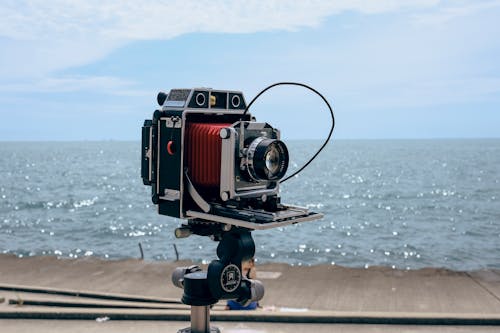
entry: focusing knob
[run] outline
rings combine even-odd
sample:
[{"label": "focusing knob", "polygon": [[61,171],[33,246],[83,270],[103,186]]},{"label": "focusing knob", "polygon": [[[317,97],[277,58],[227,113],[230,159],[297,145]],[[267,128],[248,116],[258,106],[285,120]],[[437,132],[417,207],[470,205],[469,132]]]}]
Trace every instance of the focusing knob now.
[{"label": "focusing knob", "polygon": [[246,288],[241,288],[246,291],[236,300],[243,306],[248,306],[252,302],[257,302],[261,300],[264,296],[265,292],[264,286],[260,280],[245,279],[242,283]]},{"label": "focusing knob", "polygon": [[221,139],[227,139],[229,138],[231,134],[231,130],[228,128],[222,128],[220,131],[219,136],[220,134]]},{"label": "focusing knob", "polygon": [[180,288],[184,288],[184,279],[185,275],[196,272],[200,272],[201,270],[200,266],[194,265],[190,265],[192,266],[182,267],[177,267],[172,274],[172,281],[175,286]]}]

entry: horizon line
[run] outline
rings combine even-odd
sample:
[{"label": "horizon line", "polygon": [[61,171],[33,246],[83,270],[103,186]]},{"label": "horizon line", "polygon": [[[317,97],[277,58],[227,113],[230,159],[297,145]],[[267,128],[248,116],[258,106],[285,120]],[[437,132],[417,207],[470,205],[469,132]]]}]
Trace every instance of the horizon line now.
[{"label": "horizon line", "polygon": [[[499,137],[420,137],[410,137],[404,138],[404,137],[370,138],[333,138],[328,141],[337,141],[389,141],[387,140],[396,141],[410,141],[443,140],[496,140],[500,139],[500,135]],[[0,143],[31,143],[35,142],[48,143],[54,143],[89,142],[139,142],[142,140],[140,139],[53,139],[31,140],[6,140],[0,139]],[[322,141],[325,139],[319,138],[296,138],[292,139],[287,139],[283,141]]]}]

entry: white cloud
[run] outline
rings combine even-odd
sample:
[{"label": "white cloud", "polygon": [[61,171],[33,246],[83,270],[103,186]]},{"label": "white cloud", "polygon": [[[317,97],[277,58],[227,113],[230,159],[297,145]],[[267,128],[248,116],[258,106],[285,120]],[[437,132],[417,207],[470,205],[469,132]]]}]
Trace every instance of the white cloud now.
[{"label": "white cloud", "polygon": [[295,30],[307,27],[316,27],[328,16],[347,11],[353,11],[368,14],[381,13],[414,8],[425,8],[435,5],[439,0],[418,0],[402,1],[394,0],[372,1],[323,1],[319,0],[285,1],[259,1],[255,0],[235,1],[154,1],[150,0],[140,1],[56,0],[48,1],[38,0],[26,1],[0,1],[0,18],[0,44],[2,48],[0,55],[0,75],[3,79],[39,77],[45,76],[55,71],[89,63],[104,57],[117,48],[135,40],[167,39],[193,32],[220,33],[248,33],[275,30]]},{"label": "white cloud", "polygon": [[[254,0],[240,1],[110,1],[85,0],[78,1],[55,0],[51,1],[0,1],[0,33],[5,39],[0,41],[0,76],[5,84],[0,84],[0,91],[9,92],[26,90],[47,92],[64,91],[100,91],[115,94],[125,91],[129,94],[139,95],[143,93],[134,89],[134,83],[114,77],[61,76],[56,71],[89,63],[104,57],[117,48],[132,41],[141,40],[168,39],[192,32],[219,33],[247,33],[278,30],[294,30],[319,26],[328,16],[350,11],[366,14],[374,14],[401,11],[414,13],[416,23],[437,24],[473,14],[499,5],[500,1],[473,2],[467,1],[444,3],[437,0],[327,1],[258,1]],[[352,66],[336,68],[340,73],[344,70],[344,85],[356,90],[363,86],[379,85],[383,81],[407,80],[412,74],[415,81],[428,79],[422,69],[425,62],[427,71],[443,71],[442,66],[452,66],[440,58],[462,53],[479,39],[470,40],[466,47],[461,41],[458,46],[446,42],[447,53],[440,46],[447,38],[429,38],[416,33],[406,34],[392,30],[380,36],[374,35],[344,50],[335,50],[325,54],[321,49],[315,54],[329,58],[324,62],[331,63],[332,57],[342,63],[348,63]],[[356,79],[349,83],[349,72],[353,66],[369,73],[361,82]],[[492,82],[484,85],[475,85],[488,90]],[[296,61],[291,54],[288,61]],[[423,91],[425,87],[414,87]],[[450,72],[457,70],[451,67]]]},{"label": "white cloud", "polygon": [[[38,92],[69,92],[81,90],[115,90],[116,88],[127,87],[132,83],[112,77],[104,76],[87,77],[83,76],[76,76],[74,77],[47,78],[32,82],[29,86],[30,90]],[[8,84],[0,86],[0,91],[6,91],[19,92],[28,88],[27,84],[22,83],[20,84]]]},{"label": "white cloud", "polygon": [[142,91],[135,89],[136,83],[132,81],[110,76],[64,76],[60,77],[49,77],[25,81],[18,83],[12,83],[0,84],[0,92],[7,93],[17,93],[29,91],[32,92],[50,93],[59,92],[74,92],[81,91],[105,93],[115,95],[138,96],[150,96],[152,92],[146,91]]},{"label": "white cloud", "polygon": [[31,40],[38,39],[51,39],[55,37],[70,37],[79,39],[90,34],[97,38],[116,40],[157,39],[170,38],[192,32],[214,32],[245,33],[278,29],[287,30],[317,26],[324,19],[333,14],[350,11],[372,14],[411,8],[423,8],[436,5],[439,0],[420,0],[402,1],[394,0],[372,1],[324,1],[320,0],[282,1],[277,0],[271,1],[248,0],[242,1],[188,1],[184,0],[164,1],[109,1],[87,0],[79,1],[69,0],[38,1],[9,1],[0,3],[0,35],[15,39]]},{"label": "white cloud", "polygon": [[20,40],[20,41],[5,41],[0,40],[0,46],[3,50],[0,53],[0,77],[5,80],[24,78],[44,77],[48,74],[58,70],[76,66],[84,65],[100,59],[108,54],[117,47],[124,45],[118,41],[109,41],[86,37],[88,38],[61,39],[43,40],[39,39],[31,41]]}]

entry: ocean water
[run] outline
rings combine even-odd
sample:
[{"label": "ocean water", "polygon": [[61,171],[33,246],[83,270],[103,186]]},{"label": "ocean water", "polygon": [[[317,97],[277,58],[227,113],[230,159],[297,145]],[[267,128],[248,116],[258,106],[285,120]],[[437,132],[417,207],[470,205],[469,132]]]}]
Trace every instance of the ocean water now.
[{"label": "ocean water", "polygon": [[[500,268],[500,139],[485,140],[395,140],[333,141],[312,165],[295,178],[281,185],[283,202],[305,206],[325,214],[324,220],[253,233],[256,245],[256,257],[259,262],[284,262],[296,265],[330,264],[354,267],[387,266],[402,269],[415,269],[423,267],[442,267],[459,270]],[[186,239],[175,239],[173,231],[182,221],[158,215],[150,200],[150,188],[142,185],[140,177],[140,142],[41,142],[22,143],[0,142],[0,253],[13,253],[20,256],[51,255],[74,258],[89,256],[108,258],[140,257],[138,243],[142,244],[146,260],[174,260],[176,244],[181,259],[208,262],[215,258],[216,243],[206,237],[192,236]],[[321,143],[316,141],[296,141],[288,143],[292,158],[291,171],[300,166]]]}]

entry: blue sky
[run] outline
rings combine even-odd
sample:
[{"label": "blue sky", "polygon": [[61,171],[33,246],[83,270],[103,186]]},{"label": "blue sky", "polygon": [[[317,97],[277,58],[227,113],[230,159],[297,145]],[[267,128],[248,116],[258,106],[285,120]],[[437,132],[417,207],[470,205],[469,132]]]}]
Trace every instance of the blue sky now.
[{"label": "blue sky", "polygon": [[[154,112],[157,91],[171,88],[205,86],[221,89],[242,90],[249,101],[261,88],[278,81],[297,81],[309,84],[323,93],[334,105],[337,124],[334,138],[459,138],[500,137],[500,1],[249,1],[89,1],[1,1],[0,9],[0,140],[139,140],[141,122]],[[329,114],[318,98],[299,88],[278,88],[268,92],[254,106],[252,113],[261,121],[266,121],[281,129],[283,136],[290,139],[323,138],[329,130]]]}]

